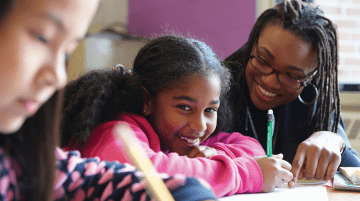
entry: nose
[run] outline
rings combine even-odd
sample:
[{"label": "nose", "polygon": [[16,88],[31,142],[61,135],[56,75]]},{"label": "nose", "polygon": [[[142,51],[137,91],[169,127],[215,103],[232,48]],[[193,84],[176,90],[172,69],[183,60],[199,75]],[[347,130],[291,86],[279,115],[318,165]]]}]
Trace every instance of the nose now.
[{"label": "nose", "polygon": [[262,80],[264,84],[268,87],[272,89],[280,89],[281,85],[281,84],[278,80],[278,74],[274,71],[272,74],[268,75],[263,74],[262,76]]},{"label": "nose", "polygon": [[198,132],[202,132],[206,130],[207,129],[206,120],[206,116],[205,118],[203,114],[199,114],[197,115],[193,115],[193,118],[191,118],[190,123],[190,128],[195,131]]},{"label": "nose", "polygon": [[57,58],[53,58],[48,61],[41,70],[38,75],[38,81],[41,85],[52,86],[56,88],[57,90],[62,88],[66,85],[67,79],[65,64],[65,59],[64,57],[59,55]]}]

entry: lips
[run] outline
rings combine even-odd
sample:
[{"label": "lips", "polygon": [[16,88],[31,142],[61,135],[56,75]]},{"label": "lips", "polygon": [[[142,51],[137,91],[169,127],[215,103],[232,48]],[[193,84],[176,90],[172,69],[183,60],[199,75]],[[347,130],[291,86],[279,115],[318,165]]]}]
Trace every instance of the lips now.
[{"label": "lips", "polygon": [[258,84],[258,88],[261,93],[266,96],[270,98],[273,98],[277,96],[278,95],[267,91],[259,85]]},{"label": "lips", "polygon": [[196,146],[200,144],[200,138],[192,138],[179,135],[178,135],[181,140],[192,146]]},{"label": "lips", "polygon": [[29,114],[33,114],[36,113],[37,109],[39,108],[39,106],[38,102],[32,99],[24,99],[20,101],[23,106],[25,109]]}]

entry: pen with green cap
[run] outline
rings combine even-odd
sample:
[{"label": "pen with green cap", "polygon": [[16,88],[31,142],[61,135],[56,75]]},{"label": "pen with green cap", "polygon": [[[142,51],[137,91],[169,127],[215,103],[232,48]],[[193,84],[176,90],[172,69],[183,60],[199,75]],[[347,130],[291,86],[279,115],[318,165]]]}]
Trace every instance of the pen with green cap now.
[{"label": "pen with green cap", "polygon": [[271,157],[272,155],[272,147],[273,135],[275,122],[275,118],[273,114],[273,110],[271,109],[269,109],[267,115],[268,119],[267,124],[267,157]]}]

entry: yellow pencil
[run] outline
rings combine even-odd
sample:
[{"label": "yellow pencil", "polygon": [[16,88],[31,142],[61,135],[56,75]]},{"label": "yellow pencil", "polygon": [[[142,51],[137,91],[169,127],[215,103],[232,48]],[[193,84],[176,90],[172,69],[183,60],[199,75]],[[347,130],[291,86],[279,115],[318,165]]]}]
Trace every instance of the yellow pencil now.
[{"label": "yellow pencil", "polygon": [[120,123],[115,126],[115,130],[116,136],[113,137],[119,137],[125,146],[127,153],[136,167],[142,171],[145,175],[145,178],[147,182],[148,189],[151,191],[150,196],[151,196],[158,201],[175,201],[162,179],[158,175],[157,171],[153,166],[142,147],[141,147],[130,126],[124,123]]}]

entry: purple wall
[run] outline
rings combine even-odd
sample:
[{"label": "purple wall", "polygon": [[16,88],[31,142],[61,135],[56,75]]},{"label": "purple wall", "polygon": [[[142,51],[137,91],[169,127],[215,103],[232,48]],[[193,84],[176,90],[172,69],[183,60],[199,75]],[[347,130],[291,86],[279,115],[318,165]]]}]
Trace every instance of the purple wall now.
[{"label": "purple wall", "polygon": [[250,32],[255,22],[255,1],[249,0],[159,0],[129,0],[128,29],[130,33],[146,37],[150,37],[154,34],[161,34],[168,30],[174,30],[184,35],[188,33],[192,36],[205,42],[212,47],[220,59],[224,59],[243,45],[247,40]]}]

